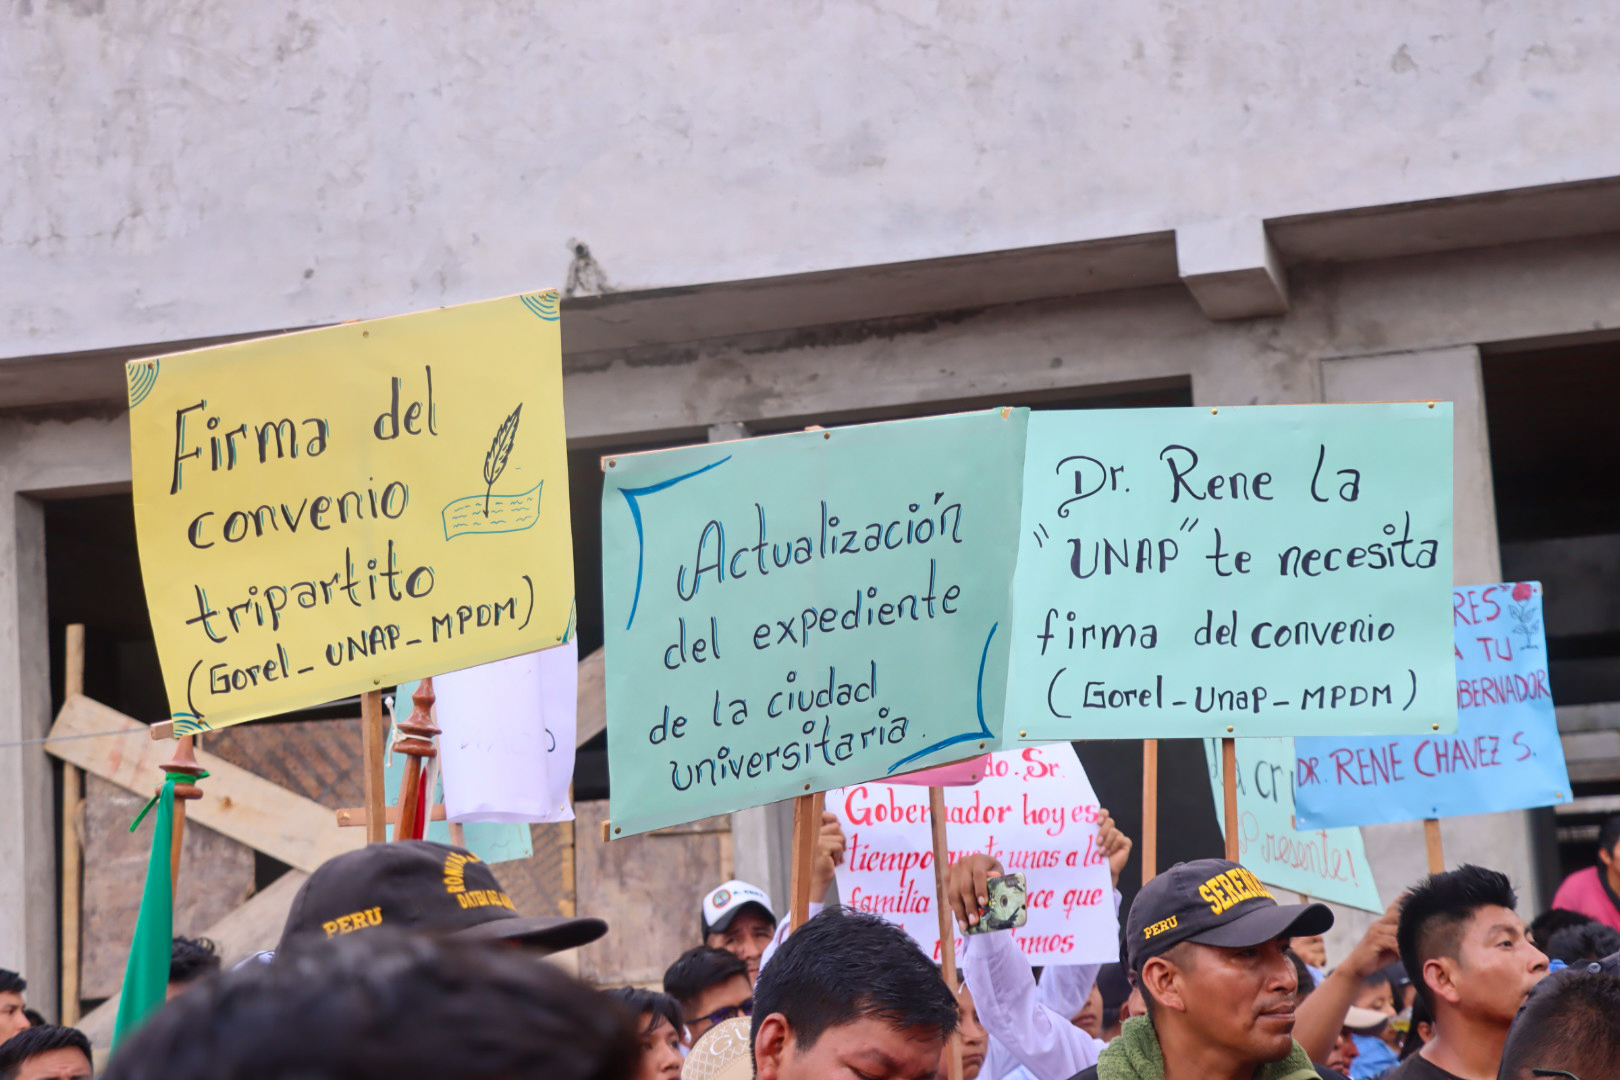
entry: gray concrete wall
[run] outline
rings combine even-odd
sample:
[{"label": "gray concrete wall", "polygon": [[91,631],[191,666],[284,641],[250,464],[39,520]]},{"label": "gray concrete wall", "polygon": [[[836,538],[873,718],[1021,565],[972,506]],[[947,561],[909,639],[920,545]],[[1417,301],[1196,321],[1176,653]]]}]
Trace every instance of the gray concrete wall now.
[{"label": "gray concrete wall", "polygon": [[589,245],[607,284],[636,290],[776,276],[1161,231],[1206,221],[1276,217],[1620,175],[1618,74],[1620,24],[1582,0],[1465,4],[1437,0],[1326,9],[1292,0],[1007,4],[973,0],[806,4],[607,0],[591,4],[393,0],[231,6],[192,0],[110,5],[99,0],[15,0],[0,17],[0,93],[9,196],[0,212],[0,358],[317,324],[488,297],[565,281],[576,241]]}]

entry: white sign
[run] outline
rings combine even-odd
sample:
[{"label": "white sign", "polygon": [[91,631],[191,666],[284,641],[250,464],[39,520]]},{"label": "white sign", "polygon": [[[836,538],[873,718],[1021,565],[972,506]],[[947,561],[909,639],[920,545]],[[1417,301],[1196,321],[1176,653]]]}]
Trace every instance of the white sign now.
[{"label": "white sign", "polygon": [[577,642],[572,640],[564,645],[438,676],[435,680],[446,814],[451,822],[556,822],[574,820],[569,794],[574,766],[578,675]]},{"label": "white sign", "polygon": [[[1034,964],[1044,966],[1111,962],[1118,958],[1118,928],[1108,864],[1096,843],[1101,807],[1072,746],[1060,743],[997,753],[990,757],[986,778],[974,786],[946,788],[947,845],[952,862],[964,855],[986,852],[996,857],[1009,873],[1023,872],[1028,880],[1028,925],[999,933],[1011,933]],[[827,792],[826,806],[839,817],[847,842],[844,861],[837,869],[839,896],[846,905],[882,916],[904,928],[936,961],[941,957],[927,788],[870,783]]]}]

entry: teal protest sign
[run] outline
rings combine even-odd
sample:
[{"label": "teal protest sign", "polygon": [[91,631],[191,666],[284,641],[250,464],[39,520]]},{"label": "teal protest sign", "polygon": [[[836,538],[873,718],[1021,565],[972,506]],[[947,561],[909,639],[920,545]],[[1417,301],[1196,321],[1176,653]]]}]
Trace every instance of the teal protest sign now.
[{"label": "teal protest sign", "polygon": [[1413,733],[1456,729],[1451,643],[1452,525],[1452,413],[1449,403],[1041,412],[1029,420],[1007,715],[1018,719],[1008,736],[1027,740]]},{"label": "teal protest sign", "polygon": [[1301,825],[1371,824],[1524,809],[1566,802],[1573,796],[1548,678],[1541,587],[1533,581],[1458,587],[1451,596],[1455,630],[1455,691],[1460,723],[1455,735],[1347,738],[1322,736],[1295,739],[1297,792]]},{"label": "teal protest sign", "polygon": [[609,753],[614,835],[624,835],[968,757],[996,746],[1006,682],[1006,659],[1027,410],[1004,410],[805,432],[605,460],[603,543]]},{"label": "teal protest sign", "polygon": [[[1252,738],[1236,740],[1237,766],[1239,861],[1266,884],[1368,911],[1384,911],[1359,828],[1297,830],[1295,817],[1293,740],[1283,738]],[[1223,834],[1226,830],[1220,743],[1208,738],[1204,743],[1217,819]]]}]

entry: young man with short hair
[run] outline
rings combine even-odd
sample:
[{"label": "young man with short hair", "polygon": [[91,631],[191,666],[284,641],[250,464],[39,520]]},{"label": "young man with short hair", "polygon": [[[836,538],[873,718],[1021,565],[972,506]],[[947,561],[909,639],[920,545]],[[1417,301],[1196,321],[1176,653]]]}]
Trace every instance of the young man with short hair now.
[{"label": "young man with short hair", "polygon": [[0,968],[0,1044],[32,1026],[25,1012],[27,1007],[24,993],[28,982],[18,973]]},{"label": "young man with short hair", "polygon": [[698,946],[685,953],[672,964],[664,975],[664,991],[679,1004],[684,1022],[686,1046],[690,1046],[715,1025],[738,1016],[749,1016],[753,1005],[753,984],[744,961],[732,953],[707,946]]},{"label": "young man with short hair", "polygon": [[751,1033],[757,1080],[928,1080],[934,1075],[946,1042],[958,1026],[958,1002],[932,963],[903,930],[875,916],[833,906],[809,920],[784,941],[756,985]]},{"label": "young man with short hair", "polygon": [[91,1080],[93,1070],[90,1044],[86,1036],[75,1028],[41,1024],[22,1032],[0,1044],[0,1080]]},{"label": "young man with short hair", "polygon": [[1505,874],[1466,864],[1457,870],[1431,875],[1409,893],[1402,904],[1397,935],[1401,957],[1421,1000],[1434,1018],[1433,1037],[1386,1076],[1386,1080],[1495,1080],[1510,1027],[1530,992],[1548,972],[1548,959],[1530,941],[1523,920],[1515,913],[1516,896]]}]

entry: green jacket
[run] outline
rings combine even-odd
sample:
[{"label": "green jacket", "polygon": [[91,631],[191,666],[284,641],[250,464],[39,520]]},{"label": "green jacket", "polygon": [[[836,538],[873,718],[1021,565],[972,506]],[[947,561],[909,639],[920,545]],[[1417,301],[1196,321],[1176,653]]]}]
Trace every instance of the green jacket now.
[{"label": "green jacket", "polygon": [[[1152,1023],[1148,1017],[1140,1016],[1127,1020],[1119,1037],[1101,1052],[1096,1069],[1097,1080],[1164,1080],[1166,1069],[1162,1050]],[[1320,1075],[1304,1050],[1296,1042],[1288,1056],[1282,1060],[1262,1065],[1255,1080],[1317,1080]]]}]

